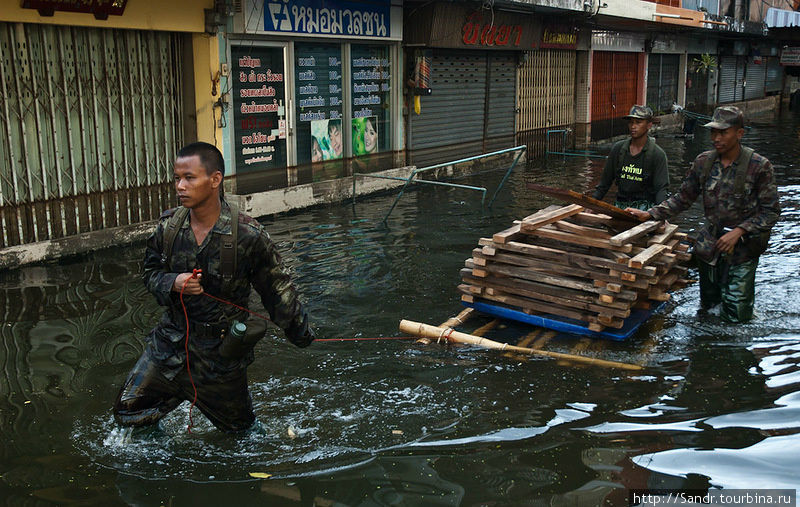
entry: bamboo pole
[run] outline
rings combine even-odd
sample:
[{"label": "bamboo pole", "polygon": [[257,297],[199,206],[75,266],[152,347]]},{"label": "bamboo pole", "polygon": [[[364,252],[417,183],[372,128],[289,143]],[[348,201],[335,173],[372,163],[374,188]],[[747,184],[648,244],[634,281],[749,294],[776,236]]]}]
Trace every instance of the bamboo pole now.
[{"label": "bamboo pole", "polygon": [[622,369],[632,371],[638,371],[644,368],[639,365],[605,360],[578,355],[533,349],[524,347],[520,347],[498,342],[481,337],[459,332],[447,327],[439,327],[407,320],[401,320],[399,327],[400,331],[406,333],[431,339],[444,339],[450,342],[470,344],[486,348],[546,356],[552,358],[577,362],[591,365]]}]

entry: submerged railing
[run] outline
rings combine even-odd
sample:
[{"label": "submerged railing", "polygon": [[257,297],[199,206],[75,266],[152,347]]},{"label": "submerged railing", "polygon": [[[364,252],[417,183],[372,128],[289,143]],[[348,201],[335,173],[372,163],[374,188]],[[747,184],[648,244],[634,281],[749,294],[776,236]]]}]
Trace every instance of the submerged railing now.
[{"label": "submerged railing", "polygon": [[415,179],[418,174],[431,170],[497,155],[518,151],[516,156],[501,181],[494,193],[488,207],[491,207],[500,190],[504,185],[522,155],[528,148],[524,145],[514,147],[443,163],[421,168],[414,169],[408,177],[406,178],[365,173],[353,173],[353,203],[355,203],[356,193],[356,176],[405,181],[403,186],[383,220],[384,224],[385,223],[408,187],[413,183],[419,183],[452,187],[478,191],[482,192],[481,205],[483,208],[487,191],[486,187],[481,187],[445,182]]},{"label": "submerged railing", "polygon": [[[546,150],[545,155],[547,156],[551,155],[574,156],[593,158],[606,158],[608,157],[597,152],[586,150],[566,150],[566,136],[572,130],[568,129],[554,129],[546,131],[546,139],[545,144]],[[562,142],[561,151],[550,151],[550,135],[560,133],[561,133]]]}]

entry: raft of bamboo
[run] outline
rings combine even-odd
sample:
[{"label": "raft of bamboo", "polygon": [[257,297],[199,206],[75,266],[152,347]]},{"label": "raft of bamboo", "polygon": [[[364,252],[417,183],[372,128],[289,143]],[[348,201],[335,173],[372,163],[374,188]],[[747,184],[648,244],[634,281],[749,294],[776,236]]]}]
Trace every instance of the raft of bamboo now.
[{"label": "raft of bamboo", "polygon": [[608,328],[620,330],[635,309],[645,310],[670,299],[670,291],[686,285],[687,263],[689,259],[687,236],[678,230],[678,225],[655,221],[620,220],[620,217],[588,211],[584,206],[574,203],[566,206],[551,206],[529,216],[489,238],[481,238],[461,272],[460,298],[467,304],[481,302],[551,319],[564,319],[584,325],[589,332],[599,333]]}]

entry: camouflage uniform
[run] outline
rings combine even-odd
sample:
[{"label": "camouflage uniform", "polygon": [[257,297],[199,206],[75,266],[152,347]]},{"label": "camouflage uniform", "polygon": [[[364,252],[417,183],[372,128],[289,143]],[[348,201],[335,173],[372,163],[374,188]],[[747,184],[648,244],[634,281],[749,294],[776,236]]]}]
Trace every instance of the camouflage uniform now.
[{"label": "camouflage uniform", "polygon": [[[613,182],[617,184],[617,195],[614,205],[623,209],[629,207],[645,210],[666,199],[669,182],[669,176],[666,153],[657,145],[654,138],[648,136],[647,141],[641,152],[634,156],[630,152],[630,138],[615,143],[606,162],[600,181],[592,195],[596,199],[603,199]],[[634,105],[625,118],[653,121],[653,110],[646,106]]]},{"label": "camouflage uniform", "polygon": [[[723,167],[715,151],[711,150],[698,155],[683,181],[679,192],[664,202],[650,209],[649,213],[657,220],[667,219],[687,209],[702,193],[705,217],[708,222],[699,232],[694,251],[699,263],[701,278],[701,304],[706,308],[722,302],[722,318],[734,322],[746,321],[752,317],[755,272],[762,249],[753,246],[760,234],[770,231],[776,222],[780,213],[776,183],[772,166],[768,159],[754,152],[747,170],[743,195],[736,198],[734,189],[736,169],[744,163],[744,152],[727,168]],[[717,239],[727,231],[739,226],[747,232],[730,256],[716,254],[712,249]],[[703,189],[701,183],[706,162],[712,156],[716,157]]]},{"label": "camouflage uniform", "polygon": [[[240,213],[238,224],[236,273],[226,294],[222,292],[223,281],[220,272],[220,235],[231,233],[231,209],[224,200],[219,218],[201,245],[197,245],[188,216],[176,234],[168,268],[163,257],[165,226],[177,209],[166,211],[147,243],[142,278],[147,288],[166,309],[159,323],[148,336],[146,348],[120,391],[114,410],[115,419],[122,425],[142,426],[155,423],[184,400],[192,400],[194,393],[187,374],[185,346],[186,324],[179,293],[171,290],[177,275],[202,268],[202,285],[205,292],[247,308],[251,286],[257,291],[272,321],[283,329],[288,339],[299,347],[309,346],[313,339],[304,309],[276,248],[263,228],[256,220]],[[246,368],[253,360],[252,347],[239,357],[227,358],[219,354],[221,340],[234,320],[246,321],[246,312],[203,295],[183,295],[189,321],[189,364],[198,395],[197,407],[220,429],[234,431],[246,429],[254,423],[254,416],[247,386]]]}]

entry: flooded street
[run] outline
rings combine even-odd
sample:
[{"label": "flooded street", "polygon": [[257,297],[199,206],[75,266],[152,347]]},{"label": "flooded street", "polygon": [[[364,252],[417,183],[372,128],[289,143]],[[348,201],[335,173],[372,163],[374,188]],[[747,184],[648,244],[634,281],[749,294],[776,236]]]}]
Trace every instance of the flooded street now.
[{"label": "flooded street", "polygon": [[[162,311],[140,281],[144,244],[101,252],[85,259],[0,273],[0,376],[0,499],[3,505],[326,505],[627,505],[628,490],[636,488],[800,488],[800,171],[800,117],[755,117],[743,141],[774,164],[783,212],[756,273],[756,318],[746,325],[725,325],[715,316],[698,316],[699,294],[697,283],[673,294],[672,301],[626,342],[615,343],[562,335],[479,316],[470,320],[470,330],[483,326],[487,337],[511,336],[558,351],[645,365],[635,374],[467,347],[416,344],[413,339],[319,342],[300,350],[274,332],[259,344],[248,376],[260,429],[242,438],[220,433],[195,409],[193,433],[187,434],[188,402],[171,413],[156,430],[123,432],[112,423],[112,402]],[[438,325],[460,312],[459,271],[479,240],[555,201],[525,189],[530,182],[587,192],[600,180],[601,162],[556,157],[515,170],[491,210],[481,210],[479,193],[430,185],[405,194],[385,225],[381,224],[395,193],[263,220],[299,285],[318,338],[396,338],[401,318]],[[695,155],[710,147],[708,133],[700,128],[695,140],[659,132],[658,142],[668,154],[673,192]],[[506,168],[457,181],[496,189]],[[690,231],[702,218],[698,202],[675,222]]]}]

